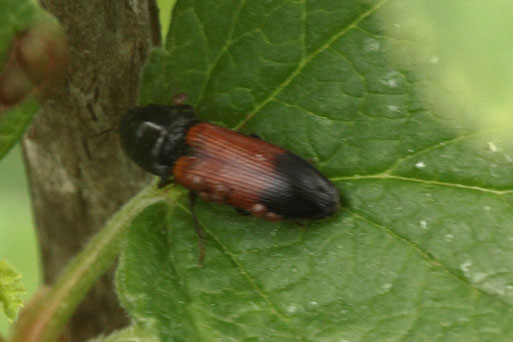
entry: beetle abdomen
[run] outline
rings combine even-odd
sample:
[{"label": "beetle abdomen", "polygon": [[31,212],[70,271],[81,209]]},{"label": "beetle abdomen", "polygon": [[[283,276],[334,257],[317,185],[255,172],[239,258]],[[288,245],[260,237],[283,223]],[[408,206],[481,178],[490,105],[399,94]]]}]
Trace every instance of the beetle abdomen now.
[{"label": "beetle abdomen", "polygon": [[260,201],[270,210],[288,218],[297,219],[313,219],[322,218],[334,214],[339,205],[339,194],[336,188],[327,179],[308,163],[304,160],[291,152],[287,152],[276,156],[274,163],[274,182],[261,193]]},{"label": "beetle abdomen", "polygon": [[186,142],[190,148],[190,153],[178,159],[173,168],[173,173],[177,182],[197,192],[205,199],[225,203],[248,211],[257,216],[263,216],[271,220],[283,218],[304,219],[320,218],[332,214],[338,205],[338,193],[331,183],[324,178],[321,174],[301,158],[285,150],[264,141],[243,135],[227,129],[207,123],[198,123],[190,128],[187,133]]},{"label": "beetle abdomen", "polygon": [[207,123],[199,123],[188,130],[186,142],[190,148],[190,153],[178,159],[173,169],[173,173],[177,182],[199,193],[202,198],[219,202],[223,202],[242,209],[250,211],[254,214],[263,216],[268,213],[258,206],[260,195],[273,180],[273,161],[276,155],[286,152],[275,146],[257,139],[244,136],[233,131]]}]

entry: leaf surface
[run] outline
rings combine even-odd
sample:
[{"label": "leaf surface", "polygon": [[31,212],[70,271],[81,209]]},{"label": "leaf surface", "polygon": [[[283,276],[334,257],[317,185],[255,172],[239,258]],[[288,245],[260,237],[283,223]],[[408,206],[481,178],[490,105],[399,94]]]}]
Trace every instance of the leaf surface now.
[{"label": "leaf surface", "polygon": [[129,327],[116,331],[109,335],[96,338],[92,340],[89,340],[89,342],[159,342],[159,339],[151,332],[149,333],[141,329],[137,326],[129,326]]},{"label": "leaf surface", "polygon": [[7,153],[21,137],[32,120],[35,113],[39,107],[35,97],[43,95],[54,86],[54,79],[60,79],[67,61],[66,42],[59,26],[54,19],[35,2],[30,0],[1,0],[0,5],[0,20],[2,24],[0,28],[0,159],[4,157]]},{"label": "leaf surface", "polygon": [[25,293],[25,289],[20,280],[21,276],[6,262],[4,260],[0,260],[0,311],[6,316],[9,321],[13,321],[16,317],[18,311],[21,307],[23,305],[20,296]]},{"label": "leaf surface", "polygon": [[485,129],[433,110],[432,99],[419,89],[434,87],[430,76],[437,66],[428,59],[420,63],[407,53],[413,44],[386,14],[409,4],[407,0],[389,1],[236,1],[177,1],[166,47],[155,51],[148,65],[141,91],[141,102],[170,103],[172,94],[187,93],[201,118],[260,137],[309,159],[334,182],[347,203],[334,217],[308,223],[304,228],[290,222],[270,223],[256,218],[238,216],[231,208],[208,203],[199,204],[196,212],[207,234],[205,268],[197,267],[198,246],[186,200],[176,208],[154,207],[132,227],[118,273],[117,285],[123,303],[136,321],[155,330],[164,341],[450,341],[458,340],[509,341],[513,338],[513,218],[512,143],[498,130]]}]

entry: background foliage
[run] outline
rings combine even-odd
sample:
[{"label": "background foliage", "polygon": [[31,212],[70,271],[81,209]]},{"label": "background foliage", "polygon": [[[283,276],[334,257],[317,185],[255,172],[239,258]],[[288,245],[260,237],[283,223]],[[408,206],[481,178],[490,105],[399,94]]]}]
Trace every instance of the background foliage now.
[{"label": "background foliage", "polygon": [[[22,166],[21,153],[19,146],[9,153],[9,155],[0,162],[0,204],[0,211],[2,214],[0,220],[0,258],[8,261],[22,276],[22,282],[26,288],[27,292],[21,297],[25,300],[29,299],[35,292],[40,282],[40,274],[37,244],[32,227],[32,219],[27,184]],[[0,315],[0,331],[6,333],[9,322],[4,317]]]}]

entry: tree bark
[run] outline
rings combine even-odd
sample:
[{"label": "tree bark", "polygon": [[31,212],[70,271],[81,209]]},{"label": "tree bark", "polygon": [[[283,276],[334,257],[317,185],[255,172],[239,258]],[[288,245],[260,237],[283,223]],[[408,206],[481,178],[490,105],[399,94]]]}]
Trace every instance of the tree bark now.
[{"label": "tree bark", "polygon": [[[119,139],[117,132],[94,137],[90,136],[104,130],[116,127],[125,111],[136,102],[140,72],[153,42],[159,39],[158,25],[154,0],[97,0],[81,1],[43,0],[42,5],[55,15],[64,27],[70,46],[70,63],[66,78],[54,97],[47,100],[38,114],[23,142],[25,161],[30,184],[36,227],[41,248],[44,282],[48,284],[52,283],[69,260],[118,208],[147,182],[148,178],[126,158],[120,148]],[[71,319],[67,332],[71,341],[82,341],[102,333],[107,333],[128,323],[126,315],[120,307],[112,287],[112,270],[94,287]]]}]

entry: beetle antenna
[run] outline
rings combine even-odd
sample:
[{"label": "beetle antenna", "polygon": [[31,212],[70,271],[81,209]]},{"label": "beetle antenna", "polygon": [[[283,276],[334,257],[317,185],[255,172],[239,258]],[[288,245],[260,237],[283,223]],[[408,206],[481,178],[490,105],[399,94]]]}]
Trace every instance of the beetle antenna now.
[{"label": "beetle antenna", "polygon": [[104,135],[113,131],[118,131],[118,127],[113,127],[109,128],[100,132],[86,137],[86,139],[95,138]]},{"label": "beetle antenna", "polygon": [[193,191],[189,191],[189,205],[192,217],[196,232],[198,236],[199,251],[198,264],[200,267],[204,267],[205,250],[205,246],[204,244],[205,240],[204,231],[201,226],[197,218],[195,211],[195,206],[197,198],[197,194]]}]

